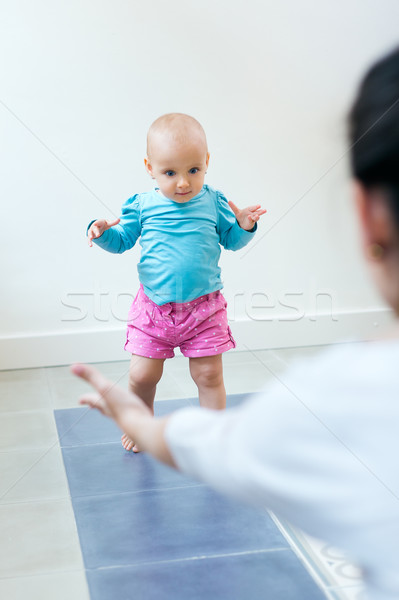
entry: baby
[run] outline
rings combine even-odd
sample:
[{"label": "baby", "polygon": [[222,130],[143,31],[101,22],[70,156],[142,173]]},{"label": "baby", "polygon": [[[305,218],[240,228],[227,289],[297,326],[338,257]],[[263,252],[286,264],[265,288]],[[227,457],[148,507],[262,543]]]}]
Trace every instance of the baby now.
[{"label": "baby", "polygon": [[[165,359],[174,357],[174,347],[180,347],[182,354],[189,358],[190,373],[198,388],[200,406],[216,409],[225,409],[226,397],[223,379],[222,353],[236,346],[227,322],[226,301],[221,293],[222,285],[218,263],[222,246],[231,250],[238,250],[246,245],[254,236],[259,218],[266,211],[257,205],[240,210],[221,193],[204,184],[209,158],[206,136],[200,122],[185,114],[174,113],[161,116],[150,127],[147,138],[147,156],[144,161],[146,169],[158,185],[151,191],[135,195],[123,204],[121,217],[112,221],[97,220],[88,225],[88,245],[96,244],[109,252],[121,253],[132,248],[139,238],[142,249],[138,268],[140,288],[128,314],[126,350],[132,354],[129,376],[129,388],[143,400],[152,412],[157,384],[161,378]],[[122,444],[126,450],[140,451],[134,441],[123,435]]]}]

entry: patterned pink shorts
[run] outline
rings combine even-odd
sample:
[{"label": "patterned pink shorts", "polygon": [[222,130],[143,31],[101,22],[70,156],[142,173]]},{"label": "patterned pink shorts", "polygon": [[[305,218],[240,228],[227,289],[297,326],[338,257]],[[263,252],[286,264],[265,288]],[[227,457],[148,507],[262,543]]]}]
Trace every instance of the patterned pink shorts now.
[{"label": "patterned pink shorts", "polygon": [[149,299],[141,286],[129,312],[125,350],[133,354],[150,358],[173,358],[175,347],[180,347],[182,354],[187,357],[202,357],[220,354],[236,346],[227,321],[226,302],[220,291],[213,292],[186,303],[169,303],[159,306]]}]

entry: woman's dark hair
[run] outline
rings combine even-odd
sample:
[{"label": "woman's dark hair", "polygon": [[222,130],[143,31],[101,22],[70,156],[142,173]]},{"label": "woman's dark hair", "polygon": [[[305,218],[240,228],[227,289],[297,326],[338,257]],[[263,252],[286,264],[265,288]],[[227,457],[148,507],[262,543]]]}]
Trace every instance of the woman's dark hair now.
[{"label": "woman's dark hair", "polygon": [[353,175],[367,187],[379,187],[385,191],[396,222],[399,228],[399,47],[377,62],[366,74],[361,84],[356,98],[349,115],[349,131],[351,147],[351,166]]}]

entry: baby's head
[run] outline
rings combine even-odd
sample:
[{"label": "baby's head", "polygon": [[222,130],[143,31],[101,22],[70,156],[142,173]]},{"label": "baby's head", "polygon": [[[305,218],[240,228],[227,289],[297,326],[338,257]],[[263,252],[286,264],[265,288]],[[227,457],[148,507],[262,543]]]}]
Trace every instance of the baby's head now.
[{"label": "baby's head", "polygon": [[179,113],[170,113],[159,117],[150,127],[147,137],[147,157],[145,161],[146,168],[152,177],[156,180],[162,194],[168,198],[177,202],[187,202],[199,193],[202,189],[209,160],[209,156],[205,132],[199,122],[191,116]]}]

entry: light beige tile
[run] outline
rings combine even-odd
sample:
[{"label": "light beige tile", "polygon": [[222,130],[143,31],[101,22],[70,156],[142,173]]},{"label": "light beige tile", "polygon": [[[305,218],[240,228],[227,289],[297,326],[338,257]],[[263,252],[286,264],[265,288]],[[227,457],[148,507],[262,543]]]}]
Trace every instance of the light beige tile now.
[{"label": "light beige tile", "polygon": [[258,361],[259,365],[260,365],[267,370],[272,374],[274,373],[278,374],[284,371],[288,368],[286,362],[279,357],[277,353],[273,350],[260,350],[254,351],[254,355]]},{"label": "light beige tile", "polygon": [[94,363],[93,365],[102,373],[107,377],[116,377],[120,378],[122,376],[124,377],[129,371],[130,363],[130,359],[124,361],[117,361],[104,363]]},{"label": "light beige tile", "polygon": [[6,451],[22,449],[47,449],[57,442],[58,438],[53,414],[51,410],[39,410],[35,411],[17,412],[2,413],[0,421],[0,451]]},{"label": "light beige tile", "polygon": [[33,369],[22,369],[6,370],[0,371],[0,382],[40,382],[46,382],[45,369],[41,368],[35,368]]},{"label": "light beige tile", "polygon": [[0,597],[9,600],[90,600],[87,583],[84,571],[79,571],[58,572],[51,574],[39,575],[5,579],[0,579]]},{"label": "light beige tile", "polygon": [[49,381],[51,396],[51,401],[53,409],[71,408],[79,406],[79,397],[86,393],[94,390],[86,382],[71,374],[67,377],[54,379]]},{"label": "light beige tile", "polygon": [[66,498],[70,496],[61,453],[58,444],[49,450],[28,450],[0,453],[0,504],[25,501]]},{"label": "light beige tile", "polygon": [[156,399],[160,400],[171,399],[175,399],[184,397],[184,391],[179,383],[177,378],[168,373],[164,373],[160,381],[157,386]]},{"label": "light beige tile", "polygon": [[72,508],[69,500],[37,502],[18,504],[0,505],[0,538],[2,542],[0,546],[0,578],[28,575],[64,570],[81,570],[83,565]]},{"label": "light beige tile", "polygon": [[189,370],[189,359],[181,355],[176,355],[174,358],[165,360],[164,365],[164,372],[170,373],[174,373],[176,371],[185,370]]},{"label": "light beige tile", "polygon": [[62,365],[64,366],[50,367],[46,367],[44,370],[48,381],[53,381],[59,379],[68,379],[71,375],[70,369],[70,365]]},{"label": "light beige tile", "polygon": [[249,351],[231,351],[223,354],[223,363],[225,366],[232,365],[238,365],[236,366],[251,364],[256,364],[257,360],[256,357],[255,352]]},{"label": "light beige tile", "polygon": [[[101,371],[107,377],[111,376],[118,377],[128,372],[130,361],[129,359],[125,361],[117,361],[94,363],[90,363]],[[49,382],[53,382],[61,380],[68,380],[75,377],[70,370],[70,365],[64,365],[66,366],[54,367],[47,367],[45,370],[45,374]]]},{"label": "light beige tile", "polygon": [[21,411],[49,408],[51,407],[51,395],[45,378],[41,379],[29,381],[26,379],[10,381],[0,381],[0,412]]},{"label": "light beige tile", "polygon": [[303,359],[311,358],[316,356],[331,346],[308,346],[306,347],[300,347],[290,348],[278,349],[274,351],[276,355],[288,365],[289,365],[298,360]]},{"label": "light beige tile", "polygon": [[272,381],[277,381],[271,371],[261,364],[249,364],[241,369],[237,369],[237,366],[230,365],[224,368],[224,377],[227,394],[244,393],[252,393],[260,390],[268,383]]},{"label": "light beige tile", "polygon": [[179,371],[173,372],[171,376],[173,378],[175,394],[174,398],[190,398],[198,396],[198,389],[196,385],[192,379],[188,369],[187,370],[183,369]]}]

